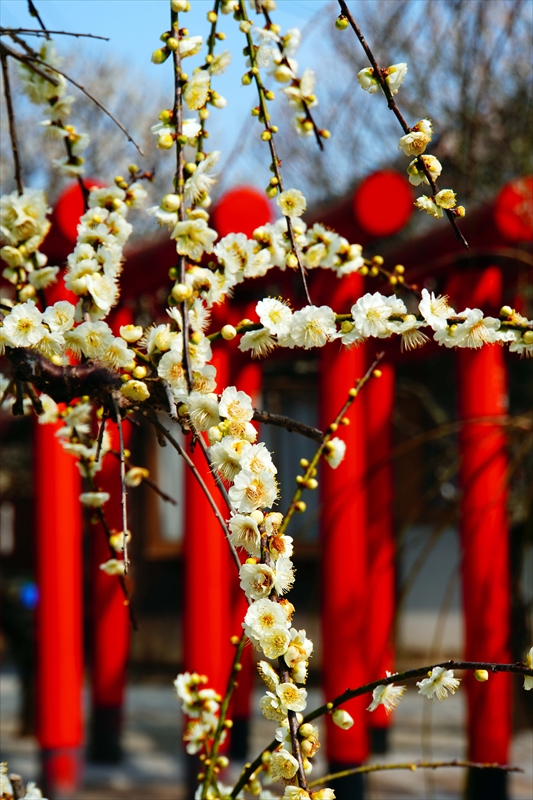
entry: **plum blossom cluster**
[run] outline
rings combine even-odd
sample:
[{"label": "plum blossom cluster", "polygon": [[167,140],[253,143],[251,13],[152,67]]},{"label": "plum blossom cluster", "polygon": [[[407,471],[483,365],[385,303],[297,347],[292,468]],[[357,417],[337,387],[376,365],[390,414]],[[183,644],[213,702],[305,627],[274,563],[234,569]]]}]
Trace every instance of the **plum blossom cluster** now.
[{"label": "plum blossom cluster", "polygon": [[38,251],[51,226],[46,216],[50,212],[43,191],[36,189],[27,189],[20,195],[16,192],[3,196],[0,200],[0,257],[7,265],[3,271],[2,276],[17,287],[19,301],[23,302],[36,296],[38,291],[47,287],[56,281],[59,267],[47,266],[47,256]]},{"label": "plum blossom cluster", "polygon": [[[43,106],[46,117],[41,123],[48,137],[65,141],[67,155],[53,162],[62,174],[70,177],[82,175],[85,171],[83,153],[89,144],[89,136],[76,130],[73,124],[66,125],[64,121],[70,113],[75,97],[66,94],[67,86],[66,78],[56,70],[61,66],[62,58],[57,55],[54,42],[47,38],[36,55],[44,64],[40,65],[41,75],[23,63],[19,63],[19,75],[23,90],[32,103]],[[44,76],[48,76],[48,81]]]},{"label": "plum blossom cluster", "polygon": [[126,217],[130,208],[140,206],[147,195],[146,191],[140,183],[127,184],[122,178],[118,178],[115,186],[102,188],[93,187],[88,198],[88,210],[81,218],[78,227],[76,247],[68,257],[68,266],[65,276],[65,286],[80,298],[76,310],[76,319],[94,322],[105,318],[118,300],[119,294],[118,278],[122,270],[123,249],[132,231],[132,225],[126,221]]},{"label": "plum blossom cluster", "polygon": [[186,672],[178,675],[174,683],[176,692],[182,703],[182,710],[189,719],[183,738],[187,744],[186,749],[189,754],[195,754],[206,748],[207,743],[213,738],[218,722],[218,715],[220,707],[221,697],[213,689],[205,688],[208,681],[207,676]]},{"label": "plum blossom cluster", "polygon": [[[435,156],[423,155],[433,136],[433,126],[430,119],[422,119],[411,128],[399,140],[398,149],[403,151],[406,156],[416,156],[410,163],[407,168],[409,180],[415,186],[425,184],[435,189],[435,183],[442,171],[442,166]],[[396,95],[405,79],[408,67],[406,63],[400,63],[388,67],[381,71],[381,81],[374,68],[364,68],[358,72],[358,82],[363,89],[371,94],[378,92],[384,79],[392,96]],[[423,195],[415,201],[416,207],[437,218],[442,218],[444,211],[453,210],[454,214],[462,218],[465,214],[464,206],[456,206],[456,193],[449,189],[435,191],[431,196]],[[338,26],[342,28],[347,27],[347,20],[346,25]]]}]

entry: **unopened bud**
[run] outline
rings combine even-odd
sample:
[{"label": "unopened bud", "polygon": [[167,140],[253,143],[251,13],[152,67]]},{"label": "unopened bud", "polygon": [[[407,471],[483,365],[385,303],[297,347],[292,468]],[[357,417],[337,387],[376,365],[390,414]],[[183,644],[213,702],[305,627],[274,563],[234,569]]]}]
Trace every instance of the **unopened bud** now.
[{"label": "unopened bud", "polygon": [[349,23],[348,19],[345,15],[341,14],[337,18],[335,22],[335,27],[339,30],[344,30],[348,27]]},{"label": "unopened bud", "polygon": [[475,679],[480,682],[484,682],[488,680],[489,678],[489,674],[487,670],[481,669],[477,669],[479,670],[475,670],[474,675]]},{"label": "unopened bud", "polygon": [[264,130],[261,135],[261,139],[264,141],[269,141],[272,137],[272,136],[269,130]]},{"label": "unopened bud", "polygon": [[154,64],[161,64],[165,62],[170,55],[170,51],[168,47],[164,47],[156,50],[152,53],[151,59]]},{"label": "unopened bud", "polygon": [[382,371],[379,369],[374,369],[372,373],[372,376],[376,378],[380,378],[382,375]]},{"label": "unopened bud", "polygon": [[188,299],[189,299],[192,293],[192,289],[189,285],[181,283],[176,283],[173,287],[171,293],[173,298],[179,303],[183,302]]},{"label": "unopened bud", "polygon": [[531,330],[526,330],[523,334],[523,339],[524,343],[529,345],[533,343],[533,331]]},{"label": "unopened bud", "polygon": [[500,311],[500,316],[507,317],[511,317],[514,313],[512,308],[509,306],[503,306]]},{"label": "unopened bud", "polygon": [[333,721],[336,725],[344,730],[351,728],[354,723],[353,719],[349,713],[343,709],[337,709],[333,712],[332,717]]},{"label": "unopened bud", "polygon": [[285,260],[286,266],[290,268],[294,269],[298,267],[298,260],[296,255],[292,252],[287,255],[287,256]]},{"label": "unopened bud", "polygon": [[295,505],[295,511],[296,511],[300,513],[304,513],[305,512],[307,507],[305,502],[303,501],[298,501]]},{"label": "unopened bud", "polygon": [[237,331],[233,326],[229,324],[224,326],[221,330],[221,335],[223,339],[229,341],[233,339],[237,336]]}]

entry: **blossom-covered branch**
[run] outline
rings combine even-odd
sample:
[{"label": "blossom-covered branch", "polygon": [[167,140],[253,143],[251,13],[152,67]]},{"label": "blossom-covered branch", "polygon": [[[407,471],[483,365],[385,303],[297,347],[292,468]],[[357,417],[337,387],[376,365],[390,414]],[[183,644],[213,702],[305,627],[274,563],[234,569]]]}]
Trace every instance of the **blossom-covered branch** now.
[{"label": "blossom-covered branch", "polygon": [[433,192],[432,198],[420,197],[416,204],[420,208],[437,217],[442,216],[444,210],[451,224],[457,238],[468,251],[468,243],[457,225],[456,216],[464,216],[464,208],[460,206],[456,208],[455,193],[450,190],[439,191],[435,178],[439,176],[442,168],[435,157],[422,155],[431,138],[432,128],[430,120],[422,120],[413,128],[409,127],[393,96],[403,81],[407,67],[404,63],[384,70],[380,66],[355,20],[349,10],[345,0],[338,0],[345,23],[337,26],[343,28],[349,23],[362,46],[372,66],[372,69],[362,70],[359,74],[359,81],[363,88],[371,92],[377,84],[381,87],[387,99],[388,106],[396,116],[405,134],[398,145],[408,155],[415,155],[416,167],[414,161],[409,167],[410,180],[417,185],[422,182],[429,184]]}]

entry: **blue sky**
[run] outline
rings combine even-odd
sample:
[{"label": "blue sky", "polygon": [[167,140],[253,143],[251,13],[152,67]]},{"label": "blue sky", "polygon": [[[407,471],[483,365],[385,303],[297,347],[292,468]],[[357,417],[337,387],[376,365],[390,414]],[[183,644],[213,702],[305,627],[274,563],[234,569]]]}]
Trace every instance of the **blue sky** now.
[{"label": "blue sky", "polygon": [[[111,52],[141,71],[145,72],[151,85],[156,80],[168,95],[170,106],[173,91],[170,61],[163,65],[153,65],[150,60],[152,51],[161,45],[159,36],[169,26],[169,0],[34,0],[46,26],[51,30],[63,30],[109,36],[110,42],[55,36],[59,52],[76,48],[88,68],[95,59],[104,59]],[[226,155],[238,147],[238,137],[257,99],[254,87],[241,86],[241,77],[245,70],[242,49],[246,40],[231,15],[225,16],[220,14],[219,28],[228,38],[217,45],[217,49],[229,49],[233,55],[232,63],[224,75],[216,77],[213,83],[215,89],[229,101],[225,111],[213,111],[209,127],[212,137],[209,142],[214,149],[222,148]],[[301,71],[308,66],[315,66],[317,41],[326,24],[331,27],[337,11],[337,3],[330,0],[278,0],[277,8],[272,16],[284,32],[291,27],[299,27],[303,34],[303,42],[297,56]],[[36,22],[28,14],[26,0],[0,0],[1,24],[8,27],[36,27]],[[205,38],[208,28],[206,15],[213,5],[212,0],[191,0],[191,12],[179,16],[192,35],[202,34]],[[194,59],[193,67],[200,62]]]}]

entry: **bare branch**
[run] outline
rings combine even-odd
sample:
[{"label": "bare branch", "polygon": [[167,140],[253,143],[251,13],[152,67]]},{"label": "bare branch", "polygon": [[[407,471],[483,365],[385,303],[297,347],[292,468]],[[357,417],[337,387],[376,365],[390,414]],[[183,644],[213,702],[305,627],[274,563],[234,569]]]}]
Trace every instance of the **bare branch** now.
[{"label": "bare branch", "polygon": [[114,395],[111,395],[112,402],[114,407],[119,436],[120,456],[121,499],[123,535],[123,542],[124,574],[127,575],[129,565],[127,547],[128,532],[127,511],[127,490],[125,480],[125,465],[124,444],[122,422],[120,411]]},{"label": "bare branch", "polygon": [[323,432],[317,428],[305,424],[283,415],[275,414],[262,410],[254,409],[253,419],[258,422],[277,426],[285,429],[290,432],[295,432],[301,435],[319,442],[323,442]]},{"label": "bare branch", "polygon": [[33,1],[34,0],[27,0],[28,5],[28,9],[30,16],[36,18],[40,25],[42,29],[43,33],[47,39],[50,39],[50,35],[45,26]]},{"label": "bare branch", "polygon": [[18,150],[16,130],[10,83],[9,74],[6,55],[2,52],[1,56],[2,70],[4,85],[4,92],[8,113],[8,118],[10,135],[14,164],[14,175],[19,196],[23,194],[23,185],[21,172],[21,168]]},{"label": "bare branch", "polygon": [[52,30],[41,30],[25,28],[8,28],[0,27],[0,35],[23,34],[25,35],[44,36],[48,38],[47,34],[54,35],[63,35],[67,36],[88,38],[106,41],[111,40],[107,37],[86,33]]}]

